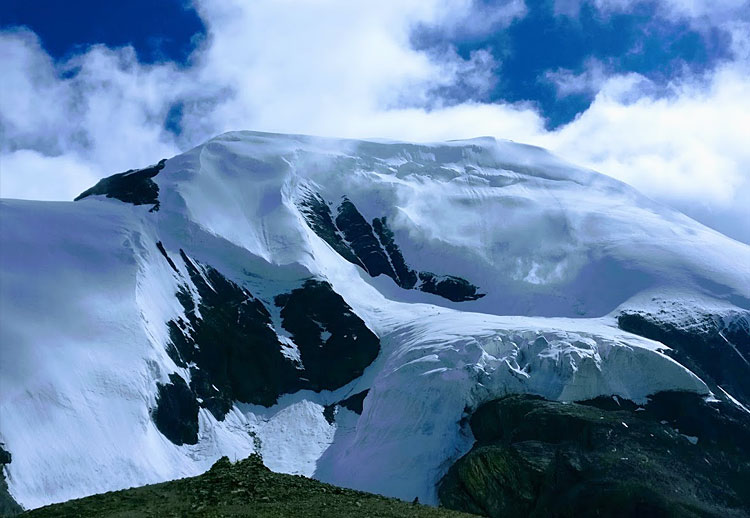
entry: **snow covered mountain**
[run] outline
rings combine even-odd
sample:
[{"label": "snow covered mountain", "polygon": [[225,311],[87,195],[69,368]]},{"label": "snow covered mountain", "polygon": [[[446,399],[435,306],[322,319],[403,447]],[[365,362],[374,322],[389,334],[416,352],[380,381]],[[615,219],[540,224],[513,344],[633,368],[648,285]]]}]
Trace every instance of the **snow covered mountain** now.
[{"label": "snow covered mountain", "polygon": [[271,470],[312,476],[329,483],[437,504],[437,487],[452,465],[475,444],[466,417],[483,404],[509,393],[531,393],[556,401],[578,401],[613,395],[641,404],[658,391],[690,391],[721,407],[750,412],[750,248],[652,201],[616,180],[569,164],[538,148],[488,138],[431,144],[342,140],[234,131],[153,166],[108,177],[71,202],[0,201],[0,441],[9,455],[1,457],[10,495],[27,509],[105,491],[199,474],[223,454],[239,460],[258,450]]}]

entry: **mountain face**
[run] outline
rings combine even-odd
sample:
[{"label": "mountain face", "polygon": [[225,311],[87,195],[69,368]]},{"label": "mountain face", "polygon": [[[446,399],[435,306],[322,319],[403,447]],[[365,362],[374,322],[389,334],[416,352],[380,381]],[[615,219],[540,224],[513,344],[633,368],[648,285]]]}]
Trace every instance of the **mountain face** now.
[{"label": "mountain face", "polygon": [[[514,509],[548,511],[561,495],[543,484],[575,472],[579,493],[612,481],[591,466],[628,466],[633,479],[665,473],[668,457],[654,455],[655,468],[646,471],[606,450],[608,436],[638,455],[670,448],[681,455],[675,477],[687,487],[714,468],[698,461],[697,450],[728,474],[722,489],[675,502],[656,496],[646,504],[743,515],[742,485],[750,472],[745,436],[750,419],[750,248],[653,202],[622,183],[566,163],[537,148],[487,138],[432,144],[341,140],[245,132],[228,133],[160,164],[107,177],[72,202],[0,201],[2,228],[0,251],[0,438],[8,495],[27,509],[105,491],[198,475],[223,456],[238,460],[258,452],[272,471],[310,476],[333,484],[431,504],[439,503],[492,515]],[[710,427],[686,424],[668,416],[674,404]],[[735,442],[720,442],[715,429],[728,431]],[[565,430],[587,430],[583,444]],[[620,496],[629,494],[626,486],[606,486]],[[658,444],[645,444],[650,433],[661,434]],[[526,493],[506,495],[509,487],[523,487]]]}]

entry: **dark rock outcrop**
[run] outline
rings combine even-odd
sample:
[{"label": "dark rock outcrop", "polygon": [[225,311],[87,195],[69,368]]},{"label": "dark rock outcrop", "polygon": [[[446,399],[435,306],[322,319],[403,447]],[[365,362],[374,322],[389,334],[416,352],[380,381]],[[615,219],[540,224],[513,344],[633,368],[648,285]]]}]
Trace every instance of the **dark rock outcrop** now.
[{"label": "dark rock outcrop", "polygon": [[374,218],[371,225],[351,201],[345,198],[337,209],[335,221],[329,205],[319,194],[306,190],[298,203],[298,207],[311,229],[346,260],[360,267],[373,278],[383,274],[393,279],[397,285],[405,289],[413,289],[437,295],[455,302],[475,300],[484,296],[477,286],[462,278],[450,275],[439,275],[429,272],[419,272],[410,268],[395,240],[394,234],[388,226],[386,217]]},{"label": "dark rock outcrop", "polygon": [[192,392],[185,381],[178,374],[172,373],[169,377],[169,383],[164,384],[158,383],[157,404],[153,412],[154,422],[161,433],[175,444],[196,444],[198,439],[198,405]]},{"label": "dark rock outcrop", "polygon": [[174,262],[168,254],[165,249],[162,242],[160,241],[159,240],[156,244],[157,248],[162,255],[164,256],[172,270],[176,273],[180,273],[176,266]]},{"label": "dark rock outcrop", "polygon": [[365,390],[352,395],[342,400],[324,407],[324,416],[331,425],[335,420],[336,413],[339,407],[347,408],[349,410],[357,414],[362,415],[364,400],[369,392],[369,388]]},{"label": "dark rock outcrop", "polygon": [[6,464],[10,464],[12,460],[12,455],[7,451],[3,448],[4,444],[0,443],[0,466],[5,466]]},{"label": "dark rock outcrop", "polygon": [[352,202],[345,198],[338,209],[338,214],[335,221],[337,228],[340,229],[355,255],[360,259],[369,275],[375,277],[384,274],[399,282],[398,278],[389,261],[388,256],[375,235],[372,227],[360,213]]},{"label": "dark rock outcrop", "polygon": [[280,395],[306,389],[319,391],[336,389],[359,377],[380,351],[379,339],[332,288],[330,283],[309,278],[299,288],[277,296],[275,302],[281,309],[282,326],[290,334],[299,351],[300,362],[285,355],[267,307],[247,289],[228,279],[213,267],[199,263],[180,250],[180,259],[188,275],[186,279],[162,244],[157,242],[157,247],[182,283],[176,295],[184,311],[184,316],[167,322],[170,339],[166,351],[178,367],[189,370],[190,380],[189,386],[176,374],[175,389],[170,385],[160,386],[160,395],[164,390],[164,404],[161,398],[154,415],[160,430],[176,444],[194,443],[198,436],[189,434],[177,425],[184,422],[183,406],[173,405],[168,396],[179,395],[181,401],[189,396],[196,405],[208,409],[219,421],[225,418],[235,401],[270,406],[276,403]]},{"label": "dark rock outcrop", "polygon": [[388,226],[386,217],[373,219],[373,228],[389,257],[396,275],[397,284],[403,288],[408,289],[412,289],[416,286],[418,278],[417,272],[409,268],[398,245],[395,242],[395,236]]},{"label": "dark rock outcrop", "polygon": [[369,388],[365,390],[360,392],[346,398],[339,403],[339,405],[357,414],[362,414],[363,408],[364,400],[369,392]]},{"label": "dark rock outcrop", "polygon": [[273,329],[270,315],[266,307],[246,289],[229,280],[214,268],[197,264],[181,250],[181,257],[199,296],[198,312],[188,289],[184,288],[178,296],[183,306],[188,322],[173,321],[169,325],[170,335],[182,365],[191,365],[191,388],[202,401],[201,405],[211,410],[218,419],[222,419],[234,400],[268,406],[275,403],[279,395],[296,389],[298,376],[295,364],[282,354],[282,348]]},{"label": "dark rock outcrop", "polygon": [[345,242],[342,234],[336,226],[328,203],[319,195],[313,192],[307,191],[299,203],[298,207],[309,227],[341,256],[351,263],[366,269],[362,262],[351,248],[349,244]]},{"label": "dark rock outcrop", "polygon": [[364,370],[378,355],[380,348],[378,338],[353,311],[328,283],[314,280],[307,280],[302,287],[294,290],[290,293],[277,296],[274,303],[281,308],[282,325],[292,336],[294,342],[298,346],[306,380],[304,387],[318,391],[335,389],[361,376]]},{"label": "dark rock outcrop", "polygon": [[418,289],[424,292],[435,294],[452,301],[457,302],[472,300],[476,300],[486,295],[478,292],[478,288],[469,282],[462,278],[454,276],[446,275],[439,276],[430,272],[419,272],[418,276],[420,281]]},{"label": "dark rock outcrop", "polygon": [[4,444],[0,442],[0,516],[5,517],[15,516],[21,513],[23,509],[13,498],[9,493],[4,471],[5,466],[13,461],[11,453],[4,449]]},{"label": "dark rock outcrop", "polygon": [[666,392],[655,395],[644,407],[608,398],[599,398],[582,404],[553,402],[529,395],[510,396],[484,404],[473,413],[469,422],[477,441],[471,451],[452,466],[439,485],[440,502],[447,507],[489,516],[570,517],[631,517],[653,516],[682,517],[710,517],[747,516],[750,509],[750,451],[746,446],[750,437],[750,416],[733,406],[722,403],[707,403],[701,396],[691,393]]},{"label": "dark rock outcrop", "polygon": [[723,398],[725,390],[750,409],[750,312],[741,313],[725,316],[707,314],[694,316],[678,306],[675,310],[677,316],[666,311],[652,313],[641,311],[624,311],[618,317],[618,326],[624,330],[662,343],[671,348],[666,353],[698,375],[718,397]]},{"label": "dark rock outcrop", "polygon": [[159,186],[152,180],[164,167],[167,159],[163,159],[155,165],[136,170],[131,170],[104,178],[95,185],[77,196],[73,201],[77,201],[92,195],[104,195],[109,198],[114,198],[124,202],[131,203],[135,205],[152,204],[150,211],[159,211]]}]

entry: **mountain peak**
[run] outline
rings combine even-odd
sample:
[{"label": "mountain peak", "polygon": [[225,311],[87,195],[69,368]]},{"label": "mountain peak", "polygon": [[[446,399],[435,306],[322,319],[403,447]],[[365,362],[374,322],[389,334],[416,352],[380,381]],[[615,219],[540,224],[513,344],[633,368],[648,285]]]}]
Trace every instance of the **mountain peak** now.
[{"label": "mountain peak", "polygon": [[4,227],[0,251],[2,380],[0,436],[13,461],[5,466],[10,494],[28,508],[95,493],[199,474],[223,456],[240,459],[259,451],[269,469],[424,503],[438,504],[438,485],[453,464],[474,447],[469,419],[482,405],[510,394],[533,394],[560,403],[613,397],[642,406],[658,392],[685,392],[742,414],[750,405],[750,270],[750,247],[727,238],[605,176],[569,164],[538,148],[489,138],[424,144],[233,131],[153,166],[110,176],[69,203],[0,201]]}]

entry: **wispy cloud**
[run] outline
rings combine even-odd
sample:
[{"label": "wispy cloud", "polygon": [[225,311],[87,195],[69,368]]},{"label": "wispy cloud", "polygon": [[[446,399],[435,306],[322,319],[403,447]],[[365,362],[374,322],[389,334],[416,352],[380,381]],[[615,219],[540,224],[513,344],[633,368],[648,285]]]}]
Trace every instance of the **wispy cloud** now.
[{"label": "wispy cloud", "polygon": [[595,58],[589,58],[584,65],[584,70],[577,74],[573,70],[562,68],[547,71],[542,78],[555,86],[558,98],[576,94],[594,94],[600,91],[611,74],[606,69],[605,65],[599,60]]},{"label": "wispy cloud", "polygon": [[554,0],[554,8],[557,15],[578,16],[583,6],[589,6],[594,8],[604,15],[615,13],[629,12],[638,7],[645,5],[655,6],[660,16],[675,18],[689,18],[693,20],[714,23],[734,18],[750,5],[747,0]]}]

